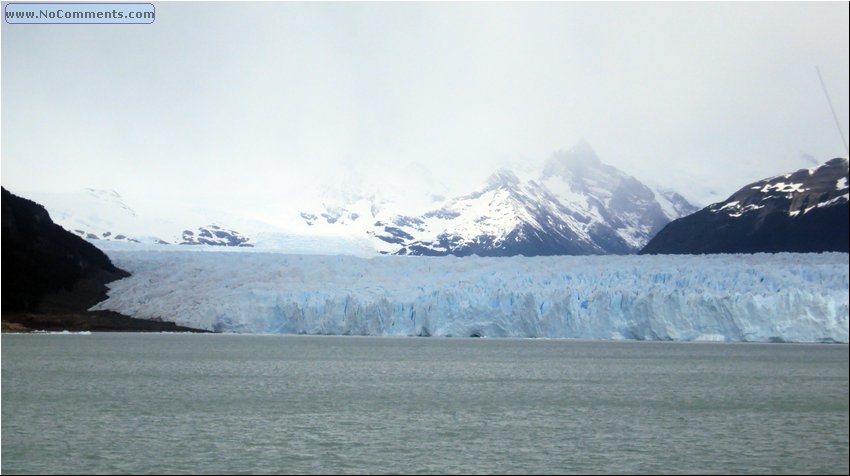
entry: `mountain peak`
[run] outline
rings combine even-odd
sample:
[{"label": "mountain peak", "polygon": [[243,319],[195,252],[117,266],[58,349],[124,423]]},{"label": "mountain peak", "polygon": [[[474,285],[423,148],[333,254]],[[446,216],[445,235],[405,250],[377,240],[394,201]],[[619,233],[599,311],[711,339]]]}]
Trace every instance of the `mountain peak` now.
[{"label": "mountain peak", "polygon": [[585,156],[591,157],[597,161],[598,159],[596,152],[587,140],[581,137],[568,152],[570,154]]},{"label": "mountain peak", "polygon": [[835,167],[839,167],[848,168],[848,158],[842,157],[838,157],[830,160],[823,164],[824,166]]},{"label": "mountain peak", "polygon": [[378,253],[387,254],[485,256],[630,253],[639,250],[666,223],[696,209],[674,192],[656,193],[636,179],[601,161],[588,142],[581,139],[570,150],[553,153],[542,172],[538,166],[526,169],[500,168],[470,193],[444,200],[438,208],[414,213],[399,213],[393,209],[380,210],[365,220],[345,219],[353,209],[331,210],[326,205],[322,211],[300,213],[306,225],[366,234]]},{"label": "mountain peak", "polygon": [[489,189],[505,186],[512,187],[519,185],[520,181],[516,174],[510,170],[505,168],[500,168],[492,174],[489,177],[486,182],[486,188]]},{"label": "mountain peak", "polygon": [[564,175],[575,170],[600,166],[602,164],[597,154],[590,144],[585,140],[581,138],[573,147],[566,151],[556,151],[546,163],[544,170],[544,176],[559,175]]},{"label": "mountain peak", "polygon": [[818,167],[778,175],[748,184],[722,202],[715,203],[693,214],[669,224],[651,240],[641,252],[650,254],[709,253],[843,252],[848,250],[848,161],[837,157]]},{"label": "mountain peak", "polygon": [[562,159],[572,163],[583,165],[597,165],[601,163],[600,159],[590,144],[584,139],[580,139],[574,146],[565,153],[562,153]]}]

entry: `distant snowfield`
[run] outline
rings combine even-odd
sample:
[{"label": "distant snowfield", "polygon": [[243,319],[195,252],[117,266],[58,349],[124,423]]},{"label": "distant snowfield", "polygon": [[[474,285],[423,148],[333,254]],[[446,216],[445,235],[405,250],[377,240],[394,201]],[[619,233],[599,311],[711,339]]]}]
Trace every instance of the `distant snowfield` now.
[{"label": "distant snowfield", "polygon": [[252,247],[238,247],[199,245],[187,245],[144,243],[131,243],[115,241],[99,240],[89,242],[111,256],[117,252],[183,253],[264,253],[268,254],[325,255],[352,255],[366,258],[375,256],[379,253],[366,238],[346,236],[301,235],[297,234],[264,232],[258,233]]},{"label": "distant snowfield", "polygon": [[848,255],[843,253],[682,256],[587,256],[483,258],[380,256],[367,259],[353,256],[300,255],[256,252],[244,253],[109,249],[108,254],[118,266],[131,272],[133,276],[110,284],[110,298],[93,308],[118,311],[136,318],[158,318],[187,326],[228,332],[360,335],[522,337],[594,339],[635,339],[701,341],[739,341],[848,342]]}]

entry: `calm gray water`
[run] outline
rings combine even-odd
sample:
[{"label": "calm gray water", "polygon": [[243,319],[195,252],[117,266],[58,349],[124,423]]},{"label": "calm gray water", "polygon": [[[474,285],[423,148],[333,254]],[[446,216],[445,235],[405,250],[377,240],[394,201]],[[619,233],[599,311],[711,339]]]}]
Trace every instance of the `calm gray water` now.
[{"label": "calm gray water", "polygon": [[553,341],[544,340],[132,334],[88,335],[3,335],[2,340],[2,472],[7,473],[712,473],[848,473],[848,345],[735,344]]}]

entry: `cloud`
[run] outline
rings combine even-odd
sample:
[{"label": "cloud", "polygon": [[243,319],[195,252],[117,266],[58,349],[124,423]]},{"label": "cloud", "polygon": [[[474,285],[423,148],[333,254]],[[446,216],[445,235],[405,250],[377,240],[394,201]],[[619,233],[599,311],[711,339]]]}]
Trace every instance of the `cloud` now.
[{"label": "cloud", "polygon": [[[584,136],[604,160],[636,176],[686,193],[703,189],[723,195],[752,180],[799,167],[801,149],[822,161],[843,153],[813,67],[819,64],[845,131],[848,103],[848,18],[846,5],[838,3],[611,4],[607,3],[471,4],[270,3],[162,3],[154,25],[68,28],[3,27],[3,123],[2,184],[18,189],[57,190],[94,186],[136,195],[168,195],[246,207],[295,202],[308,195],[324,172],[343,166],[373,178],[412,162],[421,163],[452,190],[470,189],[501,165],[519,161],[540,161]],[[386,179],[401,184],[407,177],[401,172]]]}]

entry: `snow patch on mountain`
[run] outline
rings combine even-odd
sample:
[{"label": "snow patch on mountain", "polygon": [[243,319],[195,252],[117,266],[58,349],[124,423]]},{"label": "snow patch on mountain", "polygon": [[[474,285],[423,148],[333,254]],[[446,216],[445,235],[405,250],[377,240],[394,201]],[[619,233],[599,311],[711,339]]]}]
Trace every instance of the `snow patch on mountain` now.
[{"label": "snow patch on mountain", "polygon": [[[475,191],[445,201],[441,206],[417,215],[396,213],[384,203],[376,204],[374,196],[362,197],[346,205],[326,206],[319,210],[300,212],[305,224],[329,233],[333,230],[365,235],[373,239],[379,252],[387,254],[463,255],[478,254],[482,256],[631,253],[637,251],[668,222],[697,210],[681,195],[668,189],[651,189],[636,179],[611,166],[602,163],[587,141],[581,141],[568,151],[557,152],[534,173],[525,170],[522,180],[510,169],[498,169]],[[370,219],[355,222],[365,215]]]},{"label": "snow patch on mountain", "polygon": [[222,222],[229,219],[252,232],[271,228],[269,226],[221,213],[189,207],[171,206],[168,215],[152,212],[141,212],[137,206],[132,206],[116,191],[87,188],[76,192],[24,194],[26,197],[44,205],[55,222],[64,228],[98,245],[104,242],[129,242],[133,243],[223,246],[251,246],[251,237]]},{"label": "snow patch on mountain", "polygon": [[749,212],[769,213],[780,211],[792,217],[799,217],[814,209],[848,203],[848,193],[840,193],[847,189],[848,160],[844,158],[835,158],[818,167],[799,170],[795,172],[775,176],[747,185],[725,200],[711,205],[707,208],[714,213],[724,213],[731,217],[740,217]]},{"label": "snow patch on mountain", "polygon": [[394,164],[371,175],[352,166],[317,173],[317,191],[315,199],[301,198],[318,206],[302,207],[292,204],[258,204],[263,221],[236,214],[199,208],[197,203],[156,196],[158,209],[140,207],[114,191],[89,189],[73,193],[23,194],[39,203],[43,203],[59,225],[93,242],[123,242],[235,247],[262,246],[259,239],[269,246],[284,242],[293,243],[308,235],[339,244],[346,240],[356,244],[351,253],[361,253],[365,239],[374,254],[472,255],[493,256],[580,254],[628,254],[637,251],[668,222],[696,210],[682,196],[668,189],[651,188],[613,167],[602,163],[590,145],[583,140],[570,150],[555,153],[543,165],[522,167],[522,179],[511,169],[499,169],[475,190],[448,198],[448,189],[421,164],[411,163],[398,166]]}]

